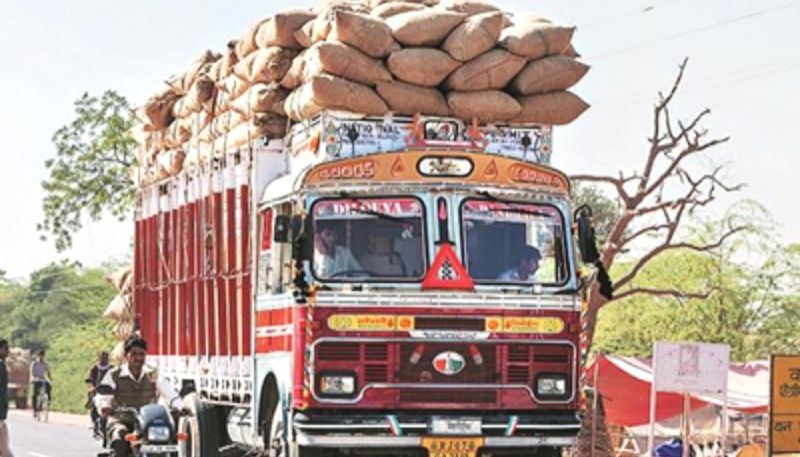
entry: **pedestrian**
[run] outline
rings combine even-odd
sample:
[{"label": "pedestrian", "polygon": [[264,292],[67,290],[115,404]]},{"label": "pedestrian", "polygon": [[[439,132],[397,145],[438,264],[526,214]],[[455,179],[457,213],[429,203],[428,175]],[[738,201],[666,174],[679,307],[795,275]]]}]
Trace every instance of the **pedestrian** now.
[{"label": "pedestrian", "polygon": [[6,423],[8,410],[8,373],[5,361],[9,353],[9,344],[7,340],[0,338],[0,457],[14,457],[10,447],[10,441],[8,427]]},{"label": "pedestrian", "polygon": [[88,372],[85,381],[87,392],[87,401],[86,406],[90,411],[90,415],[94,432],[95,438],[102,438],[102,426],[100,422],[101,416],[94,404],[94,399],[97,387],[106,374],[112,367],[109,362],[109,352],[103,351],[98,354],[96,363],[91,368]]}]

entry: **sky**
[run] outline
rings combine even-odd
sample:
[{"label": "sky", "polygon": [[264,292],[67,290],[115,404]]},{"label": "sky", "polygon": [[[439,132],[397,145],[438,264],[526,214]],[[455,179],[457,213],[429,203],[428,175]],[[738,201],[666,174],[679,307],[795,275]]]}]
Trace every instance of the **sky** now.
[{"label": "sky", "polygon": [[[574,90],[593,107],[573,124],[555,129],[553,163],[568,174],[585,173],[610,174],[637,169],[644,160],[657,92],[668,88],[683,57],[691,58],[682,91],[673,104],[672,115],[690,118],[707,106],[713,112],[705,123],[711,136],[732,136],[731,141],[707,154],[703,166],[726,165],[725,176],[732,182],[745,182],[746,190],[719,199],[709,211],[719,215],[738,200],[755,199],[764,205],[780,225],[781,242],[800,242],[800,213],[796,200],[800,169],[796,139],[800,110],[800,0],[540,0],[536,1],[500,0],[495,3],[508,12],[540,12],[560,23],[578,26],[573,43],[592,70]],[[7,0],[0,3],[0,164],[0,268],[13,278],[22,278],[51,262],[69,258],[90,266],[127,255],[133,225],[108,218],[100,222],[87,221],[72,249],[59,254],[51,241],[41,241],[35,225],[41,220],[42,180],[48,177],[43,162],[55,154],[50,138],[56,129],[73,119],[73,102],[85,92],[98,95],[108,88],[118,91],[135,104],[143,102],[169,76],[184,69],[205,49],[222,50],[227,40],[241,36],[255,20],[288,7],[311,6],[312,1],[189,0],[117,2],[86,0],[80,2]]]}]

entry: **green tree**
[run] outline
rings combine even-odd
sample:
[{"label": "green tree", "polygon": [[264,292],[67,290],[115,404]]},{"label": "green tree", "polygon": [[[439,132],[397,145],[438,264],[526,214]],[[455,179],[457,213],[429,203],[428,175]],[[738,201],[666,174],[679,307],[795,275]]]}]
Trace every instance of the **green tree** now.
[{"label": "green tree", "polygon": [[44,162],[50,175],[42,184],[45,194],[43,202],[44,220],[36,226],[44,238],[51,235],[58,250],[64,250],[71,246],[73,234],[82,228],[85,215],[98,221],[106,212],[122,220],[128,215],[134,200],[134,187],[130,174],[130,168],[135,162],[133,151],[136,143],[128,133],[134,124],[134,116],[126,99],[113,91],[107,91],[98,97],[85,94],[75,102],[75,117],[73,121],[57,130],[52,138],[56,151],[55,157]]}]

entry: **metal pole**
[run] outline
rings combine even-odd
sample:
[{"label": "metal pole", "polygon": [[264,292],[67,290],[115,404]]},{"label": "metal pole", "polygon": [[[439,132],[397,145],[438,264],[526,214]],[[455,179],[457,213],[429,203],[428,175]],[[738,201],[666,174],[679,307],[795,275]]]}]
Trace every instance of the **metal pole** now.
[{"label": "metal pole", "polygon": [[655,420],[656,418],[656,388],[655,383],[658,363],[657,362],[657,342],[654,342],[653,347],[652,377],[650,389],[650,400],[649,404],[650,408],[650,420],[648,436],[648,455],[653,456],[654,446]]},{"label": "metal pole", "polygon": [[690,397],[687,391],[683,391],[683,434],[684,440],[682,448],[682,453],[683,457],[689,457],[690,437],[691,433],[690,412]]},{"label": "metal pole", "polygon": [[595,361],[594,378],[593,384],[594,390],[593,388],[592,424],[590,457],[594,457],[595,453],[595,449],[597,425],[597,412],[599,392],[598,388],[599,368],[599,361],[602,354],[599,354]]}]

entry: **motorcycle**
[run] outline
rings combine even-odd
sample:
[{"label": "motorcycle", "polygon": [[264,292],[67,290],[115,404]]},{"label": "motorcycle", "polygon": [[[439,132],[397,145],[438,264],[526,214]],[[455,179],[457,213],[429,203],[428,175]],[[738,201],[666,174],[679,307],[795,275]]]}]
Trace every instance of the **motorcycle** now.
[{"label": "motorcycle", "polygon": [[[127,434],[125,438],[132,450],[131,454],[135,457],[178,457],[178,438],[175,425],[177,412],[172,413],[164,406],[160,404],[143,405],[140,409],[125,407],[120,407],[113,410],[114,416],[134,425],[133,431]],[[110,447],[105,429],[103,435],[103,450],[97,457],[110,457],[114,455]]]}]

